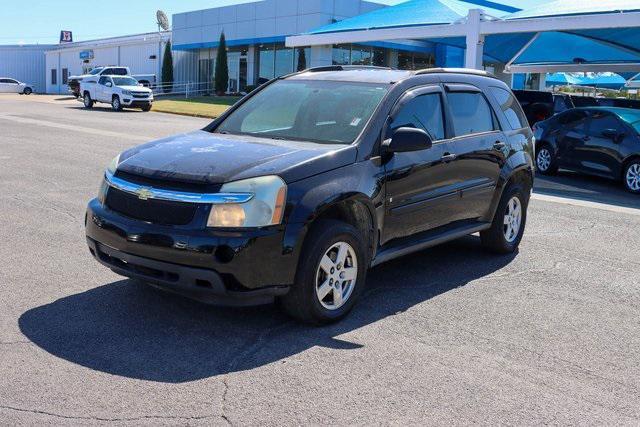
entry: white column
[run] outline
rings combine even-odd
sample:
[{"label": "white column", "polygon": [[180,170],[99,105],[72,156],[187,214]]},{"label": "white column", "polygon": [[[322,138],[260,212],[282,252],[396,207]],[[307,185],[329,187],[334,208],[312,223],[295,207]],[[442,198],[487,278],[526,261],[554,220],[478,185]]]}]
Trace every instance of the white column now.
[{"label": "white column", "polygon": [[539,78],[539,85],[538,90],[543,91],[547,90],[546,89],[546,73],[540,73]]},{"label": "white column", "polygon": [[467,26],[465,61],[465,67],[473,69],[482,70],[483,60],[484,35],[480,34],[480,25],[482,18],[482,11],[478,9],[471,9],[467,17],[466,28]]}]

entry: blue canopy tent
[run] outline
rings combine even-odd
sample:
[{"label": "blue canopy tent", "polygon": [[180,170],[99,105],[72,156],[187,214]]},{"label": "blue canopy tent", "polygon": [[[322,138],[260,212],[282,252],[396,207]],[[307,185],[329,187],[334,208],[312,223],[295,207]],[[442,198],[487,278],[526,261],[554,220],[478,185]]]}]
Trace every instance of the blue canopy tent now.
[{"label": "blue canopy tent", "polygon": [[419,39],[466,48],[466,67],[481,68],[483,59],[492,59],[507,64],[507,69],[513,72],[586,71],[614,71],[625,72],[640,71],[640,0],[602,0],[596,1],[574,0],[558,0],[523,11],[509,10],[495,2],[479,0],[411,0],[398,5],[381,9],[320,28],[307,34],[287,38],[287,46],[297,46],[399,39]]},{"label": "blue canopy tent", "polygon": [[598,88],[619,90],[627,83],[626,79],[619,75],[614,73],[591,73],[584,76],[578,76],[565,73],[553,73],[546,76],[546,87],[557,86],[580,86]]}]

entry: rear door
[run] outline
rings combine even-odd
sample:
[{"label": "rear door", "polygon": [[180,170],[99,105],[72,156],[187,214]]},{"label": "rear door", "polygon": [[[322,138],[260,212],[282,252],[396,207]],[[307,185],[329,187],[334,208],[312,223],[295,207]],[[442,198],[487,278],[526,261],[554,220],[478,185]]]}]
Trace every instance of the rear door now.
[{"label": "rear door", "polygon": [[557,147],[557,156],[559,165],[568,167],[572,169],[579,169],[581,168],[576,155],[576,147],[583,143],[587,136],[587,126],[588,114],[586,110],[579,109],[575,109],[566,112],[558,117],[558,129],[553,132]]},{"label": "rear door", "polygon": [[447,180],[461,191],[461,202],[452,207],[450,214],[451,221],[466,220],[476,220],[487,216],[496,187],[502,166],[505,160],[506,139],[501,130],[492,107],[480,89],[469,84],[446,84],[446,96],[450,120],[453,128],[454,136],[449,143],[450,154],[455,157],[447,170]]},{"label": "rear door", "polygon": [[395,238],[404,237],[441,226],[449,223],[452,205],[459,201],[459,193],[447,173],[449,164],[442,159],[448,151],[443,102],[444,94],[442,88],[438,85],[415,88],[407,92],[395,106],[385,130],[384,139],[390,139],[394,130],[403,127],[420,128],[429,133],[433,141],[433,146],[429,149],[414,152],[394,153],[385,165],[386,179],[386,191],[385,222],[381,238],[381,245]]}]

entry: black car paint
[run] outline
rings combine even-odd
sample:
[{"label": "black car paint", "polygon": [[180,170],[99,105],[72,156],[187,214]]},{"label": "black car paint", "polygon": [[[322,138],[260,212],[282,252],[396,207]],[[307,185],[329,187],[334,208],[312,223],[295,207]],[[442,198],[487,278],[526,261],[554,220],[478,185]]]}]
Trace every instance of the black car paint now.
[{"label": "black car paint", "polygon": [[[449,238],[486,228],[493,218],[504,186],[514,174],[522,172],[533,181],[533,147],[531,130],[527,128],[512,130],[494,97],[488,94],[490,85],[508,89],[505,84],[493,78],[464,74],[439,73],[420,75],[397,71],[360,73],[344,72],[302,73],[299,78],[351,79],[391,84],[391,88],[356,141],[351,145],[340,146],[266,140],[250,137],[216,134],[215,129],[227,116],[261,89],[254,91],[201,131],[153,142],[123,153],[118,173],[166,187],[217,190],[223,182],[276,173],[288,184],[286,208],[282,225],[257,229],[207,230],[206,221],[210,207],[202,206],[192,223],[186,226],[160,226],[129,219],[111,211],[95,199],[89,204],[86,222],[88,243],[95,253],[97,242],[127,254],[177,265],[201,268],[219,273],[225,284],[225,291],[211,290],[224,304],[262,302],[264,296],[282,295],[282,288],[293,283],[306,235],[315,220],[340,206],[350,206],[359,211],[361,223],[367,224],[371,265]],[[455,138],[444,95],[446,138],[427,150],[389,155],[380,153],[386,127],[397,103],[408,91],[430,87],[445,94],[447,84],[471,85],[484,93],[495,114],[501,131]],[[163,278],[151,277],[142,266],[141,271],[126,274],[184,293],[203,290],[193,283],[175,286]],[[445,154],[452,151],[458,156],[447,161]],[[114,267],[94,253],[97,259],[117,271]],[[206,147],[215,147],[215,155]]]},{"label": "black car paint", "polygon": [[[538,142],[538,147],[545,145],[549,146],[556,157],[559,167],[593,175],[600,176],[617,180],[621,179],[625,165],[630,159],[640,156],[640,134],[630,125],[617,117],[612,110],[605,107],[593,107],[591,108],[577,108],[551,118],[539,124],[542,132]],[[611,114],[617,118],[620,128],[624,130],[624,135],[616,138],[592,132],[592,118],[594,114],[603,112]],[[576,121],[562,125],[562,120],[565,115],[578,113],[586,115],[584,123],[578,126]]]}]

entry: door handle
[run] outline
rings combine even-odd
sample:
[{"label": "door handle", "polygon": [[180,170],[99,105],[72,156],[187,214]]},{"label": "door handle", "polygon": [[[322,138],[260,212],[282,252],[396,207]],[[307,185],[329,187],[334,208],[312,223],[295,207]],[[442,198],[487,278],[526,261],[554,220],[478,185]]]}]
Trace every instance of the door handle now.
[{"label": "door handle", "polygon": [[442,161],[445,162],[449,162],[455,160],[457,156],[455,155],[457,154],[449,153],[445,153],[441,158]]},{"label": "door handle", "polygon": [[496,141],[493,146],[494,149],[497,150],[501,151],[502,150],[506,147],[506,143],[501,141]]}]

